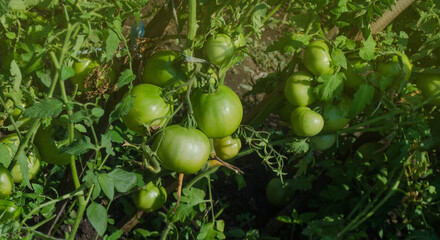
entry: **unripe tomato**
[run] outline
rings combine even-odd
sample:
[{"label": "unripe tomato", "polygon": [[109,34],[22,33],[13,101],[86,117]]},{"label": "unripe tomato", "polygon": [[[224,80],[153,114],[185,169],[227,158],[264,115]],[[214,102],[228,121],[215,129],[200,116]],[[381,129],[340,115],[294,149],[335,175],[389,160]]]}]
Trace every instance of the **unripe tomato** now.
[{"label": "unripe tomato", "polygon": [[213,140],[213,143],[216,154],[220,159],[224,160],[228,160],[236,156],[239,152],[241,148],[241,140],[238,138],[233,138],[232,136],[228,136],[223,138]]},{"label": "unripe tomato", "polygon": [[[28,153],[27,158],[29,170],[29,179],[31,179],[39,172],[41,164],[40,161],[41,157],[37,149],[35,147]],[[9,148],[11,155],[15,154],[16,151],[20,143],[17,133],[13,133],[1,139],[0,142],[4,143]],[[19,166],[17,162],[15,164],[11,171],[12,178],[15,183],[21,183],[23,180],[23,176]]]},{"label": "unripe tomato", "polygon": [[[420,75],[416,82],[417,87],[419,88],[424,98],[427,99],[435,95],[440,93],[440,75],[437,75],[431,74],[429,75]],[[440,106],[440,96],[437,96],[428,103],[436,106]]]},{"label": "unripe tomato", "polygon": [[7,200],[0,200],[0,223],[6,222],[9,221],[13,221],[17,219],[20,215],[20,209],[14,202]]},{"label": "unripe tomato", "polygon": [[351,99],[348,97],[344,95],[341,100],[338,104],[328,103],[324,106],[324,110],[323,114],[324,122],[325,122],[323,130],[325,132],[334,132],[339,130],[345,127],[350,121],[350,119],[346,117],[348,115],[351,105]]},{"label": "unripe tomato", "polygon": [[303,62],[306,67],[310,72],[316,76],[319,76],[324,74],[334,72],[330,65],[331,59],[328,46],[324,40],[315,40],[310,43],[306,48],[303,57]]},{"label": "unripe tomato", "polygon": [[215,34],[217,35],[213,35],[207,39],[204,49],[208,59],[210,62],[218,66],[222,65],[234,55],[235,49],[234,45],[231,39],[228,35],[224,34]]},{"label": "unripe tomato", "polygon": [[[406,54],[400,54],[398,55],[393,55],[390,57],[386,59],[379,58],[377,63],[376,65],[376,69],[381,75],[386,76],[392,77],[394,80],[394,84],[399,84],[403,82],[404,80],[408,80],[411,74],[412,69],[412,65],[409,60],[409,59]],[[402,64],[400,63],[399,58],[401,56]]]},{"label": "unripe tomato", "polygon": [[336,135],[334,134],[329,134],[327,135],[320,135],[314,136],[310,138],[310,142],[314,147],[316,149],[322,151],[324,151],[332,147],[336,141]]},{"label": "unripe tomato", "polygon": [[144,66],[143,73],[143,82],[146,83],[151,84],[162,87],[166,87],[171,85],[180,81],[184,82],[184,76],[180,69],[179,63],[180,63],[181,54],[176,51],[166,50],[168,51],[161,51],[154,54],[148,58]]},{"label": "unripe tomato", "polygon": [[208,159],[210,154],[210,142],[207,136],[197,129],[190,129],[177,125],[173,125],[165,128],[155,139],[153,143],[153,150],[156,151],[159,158],[162,164],[166,169],[180,173],[189,174],[197,172],[204,166]]},{"label": "unripe tomato", "polygon": [[155,126],[163,126],[166,122],[167,119],[165,117],[170,115],[172,112],[172,106],[166,102],[162,95],[162,88],[155,85],[149,84],[141,84],[134,87],[129,94],[135,97],[134,98],[133,106],[130,110],[127,115],[123,116],[123,120],[125,125],[130,129],[142,135],[147,134],[147,130],[144,125]]},{"label": "unripe tomato", "polygon": [[[8,169],[4,167],[4,166],[0,164],[0,198],[2,198],[10,195],[12,191],[13,187],[13,180],[11,175]],[[1,211],[0,214],[1,216]]]},{"label": "unripe tomato", "polygon": [[206,93],[201,89],[195,92],[191,99],[194,115],[197,122],[198,128],[210,138],[222,138],[233,134],[237,129],[242,121],[243,113],[243,108],[240,99],[234,91],[225,85],[221,85],[214,93]]},{"label": "unripe tomato", "polygon": [[286,84],[284,90],[284,94],[288,101],[294,106],[307,106],[313,103],[316,99],[311,84],[313,80],[313,76],[307,72],[299,71],[294,73],[286,80]]},{"label": "unripe tomato", "polygon": [[294,193],[289,185],[289,182],[287,181],[283,184],[279,178],[272,178],[268,183],[266,186],[266,199],[273,205],[279,207],[281,207],[285,205],[290,201],[293,196],[293,192]]},{"label": "unripe tomato", "polygon": [[[78,90],[83,91],[89,91],[92,89],[91,86],[87,86],[87,88],[84,88],[84,82],[85,80],[93,70],[94,68],[99,67],[100,63],[87,57],[82,57],[80,62],[74,62],[72,66],[76,74],[72,77],[70,79],[72,83],[78,85]],[[110,67],[107,72],[100,77],[97,82],[97,89],[101,86],[104,81],[109,83],[110,87],[115,84],[116,78],[116,74],[114,68]]]},{"label": "unripe tomato", "polygon": [[385,153],[379,151],[384,145],[378,142],[368,142],[363,144],[357,149],[357,153],[360,154],[355,158],[359,157],[365,161],[385,161],[386,159]]},{"label": "unripe tomato", "polygon": [[343,69],[343,73],[344,73],[346,77],[346,81],[344,82],[344,86],[345,86],[352,89],[356,89],[363,83],[365,83],[364,77],[360,74],[363,74],[369,70],[373,70],[372,69],[371,65],[367,62],[359,58],[355,58],[348,61],[347,65],[347,69]]},{"label": "unripe tomato", "polygon": [[317,135],[322,129],[324,125],[324,121],[321,115],[307,107],[301,107],[296,108],[291,115],[291,124],[292,128],[296,135],[306,137]]},{"label": "unripe tomato", "polygon": [[167,198],[167,193],[165,189],[161,185],[160,187],[156,186],[155,186],[153,182],[150,182],[144,186],[141,190],[133,192],[132,195],[132,199],[138,209],[142,210],[146,212],[152,212],[158,209],[166,202]]}]

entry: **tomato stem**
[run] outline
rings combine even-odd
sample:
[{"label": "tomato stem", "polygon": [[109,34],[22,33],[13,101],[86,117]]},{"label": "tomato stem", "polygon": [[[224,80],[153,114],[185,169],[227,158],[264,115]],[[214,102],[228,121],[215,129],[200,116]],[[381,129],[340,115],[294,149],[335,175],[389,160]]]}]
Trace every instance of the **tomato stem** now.
[{"label": "tomato stem", "polygon": [[183,173],[179,173],[178,178],[178,182],[177,195],[177,199],[176,206],[175,206],[173,211],[172,214],[173,214],[173,216],[176,211],[179,205],[180,201],[181,194],[182,190],[184,174]]}]

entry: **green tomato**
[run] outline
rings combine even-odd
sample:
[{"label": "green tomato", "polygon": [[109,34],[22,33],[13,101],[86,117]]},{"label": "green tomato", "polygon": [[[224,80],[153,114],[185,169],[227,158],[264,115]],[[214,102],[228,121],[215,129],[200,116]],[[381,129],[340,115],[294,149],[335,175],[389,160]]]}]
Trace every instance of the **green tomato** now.
[{"label": "green tomato", "polygon": [[153,143],[153,150],[156,151],[159,158],[162,164],[166,169],[180,173],[187,174],[191,174],[197,172],[204,166],[208,159],[210,154],[210,142],[207,136],[197,129],[190,129],[177,125],[173,125],[165,128],[155,139]]},{"label": "green tomato", "polygon": [[[388,59],[379,58],[376,64],[376,69],[382,76],[386,76],[390,77],[395,81],[390,85],[397,85],[401,84],[404,80],[408,80],[411,74],[412,68],[412,64],[411,64],[407,55],[398,53],[398,55],[393,55],[387,58]],[[401,58],[402,63],[401,64],[399,58]]]},{"label": "green tomato", "polygon": [[[53,120],[51,125],[47,126],[48,127],[40,126],[35,136],[34,143],[38,149],[42,160],[48,163],[59,165],[65,165],[70,163],[71,155],[66,153],[61,153],[60,148],[68,144],[68,139],[69,137],[67,129],[67,123],[57,120]],[[75,136],[79,133],[75,132]]]},{"label": "green tomato", "polygon": [[324,107],[323,116],[325,124],[324,125],[323,132],[334,132],[339,130],[345,127],[350,121],[350,119],[346,117],[348,115],[351,105],[351,99],[348,97],[344,95],[341,100],[338,104],[327,103]]},{"label": "green tomato", "polygon": [[316,100],[315,95],[311,86],[311,84],[313,81],[313,76],[307,72],[299,71],[293,74],[286,80],[286,84],[284,90],[284,94],[288,101],[294,106],[307,106],[311,104]]},{"label": "green tomato", "polygon": [[168,104],[163,97],[162,88],[155,85],[149,84],[141,84],[134,87],[129,94],[134,96],[133,106],[130,110],[126,115],[122,117],[125,125],[130,129],[139,134],[144,135],[148,134],[145,125],[149,125],[151,127],[160,127],[164,125],[167,121],[166,117],[170,115],[173,110],[172,105]]},{"label": "green tomato", "polygon": [[142,210],[146,212],[152,212],[158,209],[166,202],[167,198],[167,193],[165,189],[161,186],[162,187],[155,186],[153,182],[150,182],[144,186],[141,190],[133,192],[132,195],[132,199],[138,209]]},{"label": "green tomato", "polygon": [[181,56],[180,52],[167,50],[158,52],[149,57],[145,63],[143,71],[143,82],[146,83],[151,84],[162,87],[166,87],[178,82],[182,82],[186,79],[180,69],[179,63],[181,62]]},{"label": "green tomato", "polygon": [[346,77],[346,80],[343,85],[351,89],[356,89],[363,83],[365,83],[365,79],[362,74],[365,74],[367,71],[372,70],[372,66],[367,62],[363,60],[360,58],[356,58],[349,60],[347,64],[347,69],[343,69],[343,73],[344,73]]},{"label": "green tomato", "polygon": [[324,125],[324,121],[321,115],[307,107],[300,106],[296,108],[291,114],[291,124],[292,128],[296,135],[306,137],[317,135],[322,129]]},{"label": "green tomato", "polygon": [[6,222],[9,221],[13,221],[17,219],[20,215],[20,209],[14,202],[7,200],[0,200],[0,223]]},{"label": "green tomato", "polygon": [[384,152],[378,152],[378,150],[382,148],[384,145],[380,143],[376,142],[369,142],[362,144],[357,150],[357,156],[355,157],[362,159],[363,161],[367,161],[371,162],[373,161],[377,161],[381,162],[386,160],[386,156]]},{"label": "green tomato", "polygon": [[290,124],[290,118],[292,111],[297,107],[295,107],[288,102],[286,102],[280,110],[279,108],[278,115],[279,115],[281,120],[285,122]]},{"label": "green tomato", "polygon": [[205,44],[205,53],[209,61],[214,64],[218,66],[222,65],[230,59],[232,58],[235,52],[235,48],[233,43],[231,39],[228,35],[222,34],[217,34],[208,38]]},{"label": "green tomato", "polygon": [[241,148],[241,140],[238,138],[233,138],[232,136],[228,136],[223,138],[213,140],[213,143],[216,154],[220,159],[224,160],[228,160],[236,156],[239,152]]},{"label": "green tomato", "polygon": [[[13,187],[13,180],[11,175],[8,169],[6,168],[1,164],[0,165],[0,198],[2,198],[10,195],[12,191]],[[0,214],[1,216],[1,212]]]},{"label": "green tomato", "polygon": [[320,135],[314,136],[310,138],[310,142],[314,147],[315,149],[320,151],[324,151],[332,147],[336,141],[336,135],[334,134],[329,134],[327,135]]},{"label": "green tomato", "polygon": [[289,185],[289,181],[287,181],[283,184],[279,178],[272,178],[268,183],[266,186],[266,192],[265,190],[266,198],[272,205],[279,207],[281,207],[285,205],[290,201],[293,196],[294,191],[292,189]]},{"label": "green tomato", "polygon": [[303,58],[303,62],[306,67],[310,72],[316,76],[320,76],[327,73],[332,73],[333,71],[330,63],[331,59],[328,46],[324,40],[315,40],[310,43],[306,48],[304,52]]},{"label": "green tomato", "polygon": [[[33,147],[32,151],[29,152],[27,156],[28,165],[29,169],[29,179],[33,179],[34,176],[39,172],[41,164],[40,161],[41,158],[39,152],[37,148]],[[15,153],[20,143],[18,135],[15,133],[13,133],[1,139],[0,142],[4,144],[8,147],[12,157]],[[16,162],[11,171],[13,182],[17,183],[21,183],[23,180],[23,176],[19,166]]]},{"label": "green tomato", "polygon": [[[90,85],[85,88],[84,83],[85,80],[93,70],[94,68],[99,67],[100,63],[87,57],[82,57],[79,62],[74,62],[72,66],[76,74],[72,77],[70,79],[72,83],[78,85],[78,90],[83,91],[89,91],[93,88]],[[116,74],[114,68],[110,67],[107,72],[107,73],[102,75],[97,81],[96,87],[99,88],[104,82],[108,82],[110,87],[114,86],[116,79]]]},{"label": "green tomato", "polygon": [[236,131],[242,121],[243,113],[243,107],[239,98],[235,92],[225,85],[221,85],[214,93],[206,93],[200,89],[195,92],[191,99],[194,115],[197,122],[198,128],[210,138],[222,138],[230,135]]},{"label": "green tomato", "polygon": [[[419,88],[422,94],[425,99],[428,99],[440,93],[440,75],[437,75],[431,74],[429,75],[420,75],[416,82],[417,87]],[[429,104],[437,106],[440,106],[440,96],[437,96],[430,101]]]}]

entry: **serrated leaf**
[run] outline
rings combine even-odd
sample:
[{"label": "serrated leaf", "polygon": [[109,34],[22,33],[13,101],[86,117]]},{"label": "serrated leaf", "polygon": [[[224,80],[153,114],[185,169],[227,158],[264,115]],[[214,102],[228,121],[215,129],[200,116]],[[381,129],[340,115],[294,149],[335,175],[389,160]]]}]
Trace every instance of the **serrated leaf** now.
[{"label": "serrated leaf", "polygon": [[18,92],[19,91],[22,80],[22,76],[21,71],[18,65],[15,60],[12,60],[11,62],[10,69],[10,73],[13,78],[13,89]]},{"label": "serrated leaf", "polygon": [[318,99],[323,100],[321,101],[329,102],[333,100],[333,98],[336,98],[340,96],[343,89],[343,83],[344,79],[342,73],[332,74],[328,74],[321,75],[317,80],[317,81],[322,83],[318,85],[314,88],[314,91]]},{"label": "serrated leaf", "polygon": [[333,48],[331,54],[333,65],[338,66],[340,66],[344,68],[345,69],[347,69],[347,60],[342,50],[337,48]]},{"label": "serrated leaf", "polygon": [[106,174],[99,174],[98,177],[98,181],[101,188],[105,195],[111,200],[113,200],[114,196],[114,185],[113,178]]},{"label": "serrated leaf", "polygon": [[306,140],[308,139],[299,139],[299,140],[291,142],[285,144],[286,151],[289,153],[300,154],[306,153],[309,149],[309,145]]},{"label": "serrated leaf", "polygon": [[114,156],[115,154],[115,152],[113,150],[111,140],[111,133],[107,132],[106,134],[101,135],[101,147],[104,147],[106,149],[106,153],[111,155]]},{"label": "serrated leaf", "polygon": [[79,139],[75,141],[71,144],[61,148],[61,153],[67,153],[73,155],[80,155],[85,153],[91,149],[94,149],[95,147],[91,142],[89,137],[85,136],[84,138]]},{"label": "serrated leaf", "polygon": [[82,110],[75,112],[71,115],[69,117],[70,122],[74,123],[78,123],[82,121],[86,118],[86,115],[84,111]]},{"label": "serrated leaf", "polygon": [[6,168],[8,168],[11,163],[12,159],[11,153],[8,147],[2,143],[0,143],[0,164],[1,164]]},{"label": "serrated leaf", "polygon": [[100,236],[104,235],[107,229],[107,212],[105,208],[101,205],[94,202],[93,201],[87,209],[86,213],[87,217],[91,224],[95,229]]},{"label": "serrated leaf", "polygon": [[133,105],[134,99],[134,97],[130,95],[127,95],[121,102],[117,104],[115,108],[111,113],[109,117],[109,123],[111,123],[125,115],[129,112]]},{"label": "serrated leaf", "polygon": [[95,118],[99,118],[104,115],[105,111],[101,108],[100,107],[96,107],[92,109],[91,112],[92,116],[97,117]]},{"label": "serrated leaf", "polygon": [[107,55],[106,61],[110,61],[117,49],[120,41],[118,35],[115,31],[114,29],[108,29],[108,33],[107,37],[105,41],[105,51]]},{"label": "serrated leaf", "polygon": [[376,43],[373,38],[371,34],[363,44],[363,46],[360,50],[359,52],[359,56],[364,60],[369,61],[374,60],[376,57],[376,50],[375,52]]},{"label": "serrated leaf", "polygon": [[23,151],[18,155],[17,164],[18,164],[20,168],[20,172],[22,173],[23,179],[27,186],[31,188],[31,186],[29,180],[29,164],[28,159],[24,152]]},{"label": "serrated leaf", "polygon": [[37,76],[43,84],[44,86],[49,87],[50,87],[52,80],[50,76],[50,72],[48,71],[45,72],[40,71],[36,72],[36,74]]},{"label": "serrated leaf", "polygon": [[137,182],[137,178],[135,174],[124,170],[119,168],[117,168],[107,174],[113,179],[114,186],[118,192],[124,193],[127,192],[135,186],[136,186]]},{"label": "serrated leaf", "polygon": [[46,118],[55,117],[59,115],[63,109],[63,102],[55,98],[48,98],[50,99],[45,99],[38,103],[36,103],[32,106],[28,108],[24,111],[24,117],[37,118]]},{"label": "serrated leaf", "polygon": [[296,165],[295,163],[295,167],[298,168],[296,175],[297,176],[301,176],[306,174],[308,166],[308,163],[306,158],[302,158]]},{"label": "serrated leaf", "polygon": [[351,118],[356,116],[362,112],[365,108],[372,100],[374,96],[375,91],[374,87],[371,86],[364,83],[362,83],[354,95],[349,112],[347,118]]},{"label": "serrated leaf", "polygon": [[180,203],[174,215],[173,216],[173,222],[175,222],[179,221],[183,222],[187,219],[191,220],[192,219],[194,218],[198,211],[195,207],[205,202],[204,197],[205,199],[205,193],[203,190],[199,189],[193,187],[193,188],[189,189],[185,188],[182,189],[182,195],[180,201]]},{"label": "serrated leaf", "polygon": [[66,65],[62,66],[61,73],[61,80],[64,81],[74,76],[75,74],[75,70],[70,66],[64,66]]},{"label": "serrated leaf", "polygon": [[101,185],[99,184],[95,184],[95,186],[92,193],[92,198],[93,200],[99,197],[99,196],[101,192]]},{"label": "serrated leaf", "polygon": [[136,77],[133,73],[131,69],[125,69],[127,70],[123,71],[118,79],[118,81],[117,85],[118,89],[119,89],[124,86],[128,84],[134,80],[136,79]]}]

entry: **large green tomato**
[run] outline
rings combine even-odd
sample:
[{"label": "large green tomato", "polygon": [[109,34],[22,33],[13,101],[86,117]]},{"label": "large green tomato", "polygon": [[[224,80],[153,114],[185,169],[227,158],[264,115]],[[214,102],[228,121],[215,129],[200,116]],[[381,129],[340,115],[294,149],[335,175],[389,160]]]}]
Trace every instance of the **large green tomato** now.
[{"label": "large green tomato", "polygon": [[[437,75],[432,74],[428,75],[420,75],[416,82],[417,87],[419,88],[422,94],[425,99],[431,98],[431,97],[440,93],[440,75]],[[430,101],[429,104],[437,106],[440,106],[440,96],[437,96]]]},{"label": "large green tomato", "polygon": [[66,153],[61,153],[60,148],[68,144],[68,137],[67,124],[57,120],[53,120],[51,124],[45,128],[44,126],[40,126],[35,136],[34,143],[37,147],[41,156],[42,160],[48,163],[60,165],[65,165],[70,163],[70,159],[71,155]]},{"label": "large green tomato", "polygon": [[320,76],[324,74],[334,72],[330,65],[331,59],[328,46],[324,40],[315,40],[310,43],[306,48],[304,52],[303,58],[303,62],[306,67],[310,72],[316,76]]},{"label": "large green tomato", "polygon": [[200,89],[195,92],[191,99],[194,115],[199,129],[203,132],[210,138],[223,138],[235,132],[241,123],[243,115],[243,108],[240,100],[236,93],[228,87],[222,84],[214,93],[206,93]]},{"label": "large green tomato", "polygon": [[307,72],[299,71],[293,74],[286,80],[286,84],[284,90],[284,94],[288,101],[294,106],[307,106],[313,103],[316,99],[311,84],[313,81],[313,76]]},{"label": "large green tomato", "polygon": [[332,147],[336,141],[336,135],[334,134],[329,134],[327,135],[320,135],[314,136],[310,138],[310,142],[314,147],[316,149],[322,151],[324,151]]},{"label": "large green tomato", "polygon": [[166,202],[167,198],[167,193],[165,189],[166,188],[155,186],[153,182],[150,182],[144,186],[141,190],[133,192],[132,195],[133,202],[134,202],[137,208],[146,212],[152,212],[158,209]]},{"label": "large green tomato", "polygon": [[324,121],[321,115],[307,107],[300,106],[296,108],[291,114],[291,124],[292,128],[296,135],[306,137],[317,135],[322,129],[324,125]]},{"label": "large green tomato", "polygon": [[[89,91],[92,89],[90,85],[85,88],[84,83],[85,80],[93,70],[94,68],[99,67],[100,63],[87,57],[82,57],[79,62],[74,62],[72,66],[76,74],[72,77],[70,79],[72,83],[78,85],[78,89],[81,91]],[[116,79],[116,74],[114,68],[110,67],[107,72],[107,73],[102,75],[97,81],[97,87],[99,88],[104,82],[108,82],[110,87],[114,86]]]},{"label": "large green tomato", "polygon": [[0,200],[0,223],[6,222],[10,220],[11,221],[13,221],[17,219],[20,215],[20,209],[14,202],[7,200]]},{"label": "large green tomato", "polygon": [[355,58],[350,60],[349,60],[347,64],[347,69],[343,69],[343,73],[344,73],[346,77],[346,81],[344,82],[344,86],[345,86],[352,89],[356,89],[363,83],[365,83],[365,80],[363,76],[367,71],[372,70],[372,68],[370,64],[360,58]]},{"label": "large green tomato", "polygon": [[0,166],[0,198],[2,198],[10,195],[12,191],[13,187],[13,180],[11,175],[8,169],[6,169],[1,163]]},{"label": "large green tomato", "polygon": [[153,150],[157,151],[157,154],[162,164],[165,168],[179,173],[190,174],[197,172],[204,166],[208,159],[210,154],[210,142],[207,136],[197,129],[190,129],[177,125],[173,125],[165,128],[155,139],[153,145]]},{"label": "large green tomato", "polygon": [[[376,65],[376,69],[381,75],[386,76],[393,78],[393,84],[401,84],[404,80],[408,80],[411,74],[412,68],[412,64],[411,64],[407,55],[398,53],[400,55],[393,55],[385,59],[379,58]],[[399,58],[401,58],[402,63],[401,64]]]},{"label": "large green tomato", "polygon": [[272,178],[268,183],[266,186],[266,193],[265,191],[266,199],[273,205],[279,207],[281,207],[285,205],[290,201],[293,196],[294,191],[292,191],[292,189],[289,185],[289,181],[285,181],[284,184],[281,182],[280,178]]},{"label": "large green tomato", "polygon": [[[38,150],[35,147],[28,153],[27,158],[29,170],[29,179],[31,179],[39,172],[41,164],[40,161],[40,155]],[[16,151],[20,143],[18,135],[15,133],[8,135],[1,139],[0,141],[8,147],[12,156]],[[15,183],[21,183],[23,180],[23,176],[19,166],[17,162],[12,169],[11,172],[12,178]]]},{"label": "large green tomato", "polygon": [[351,105],[351,99],[348,97],[344,95],[341,100],[338,104],[327,103],[324,107],[323,117],[325,122],[323,130],[325,132],[334,132],[339,130],[345,127],[350,121],[350,119],[346,117],[348,115]]},{"label": "large green tomato", "polygon": [[164,51],[158,52],[149,57],[146,62],[144,66],[143,73],[143,82],[146,83],[151,84],[162,87],[166,87],[171,85],[180,81],[184,81],[184,76],[180,69],[179,63],[181,63],[181,56],[180,52],[167,50],[168,51]]},{"label": "large green tomato", "polygon": [[220,159],[224,160],[228,160],[236,156],[239,152],[241,148],[241,140],[238,138],[233,138],[232,136],[228,136],[223,138],[213,140],[213,143],[216,154]]},{"label": "large green tomato", "polygon": [[214,64],[218,66],[222,65],[234,55],[235,51],[235,49],[234,44],[229,36],[224,34],[217,34],[208,38],[205,44],[205,52],[209,61]]},{"label": "large green tomato", "polygon": [[128,113],[128,114],[123,117],[124,124],[130,129],[142,135],[146,135],[147,133],[146,125],[151,127],[158,126],[162,126],[166,123],[167,119],[166,117],[171,115],[173,109],[171,105],[167,103],[163,97],[162,88],[155,85],[149,84],[141,84],[134,87],[129,94],[134,96],[133,106]]}]

